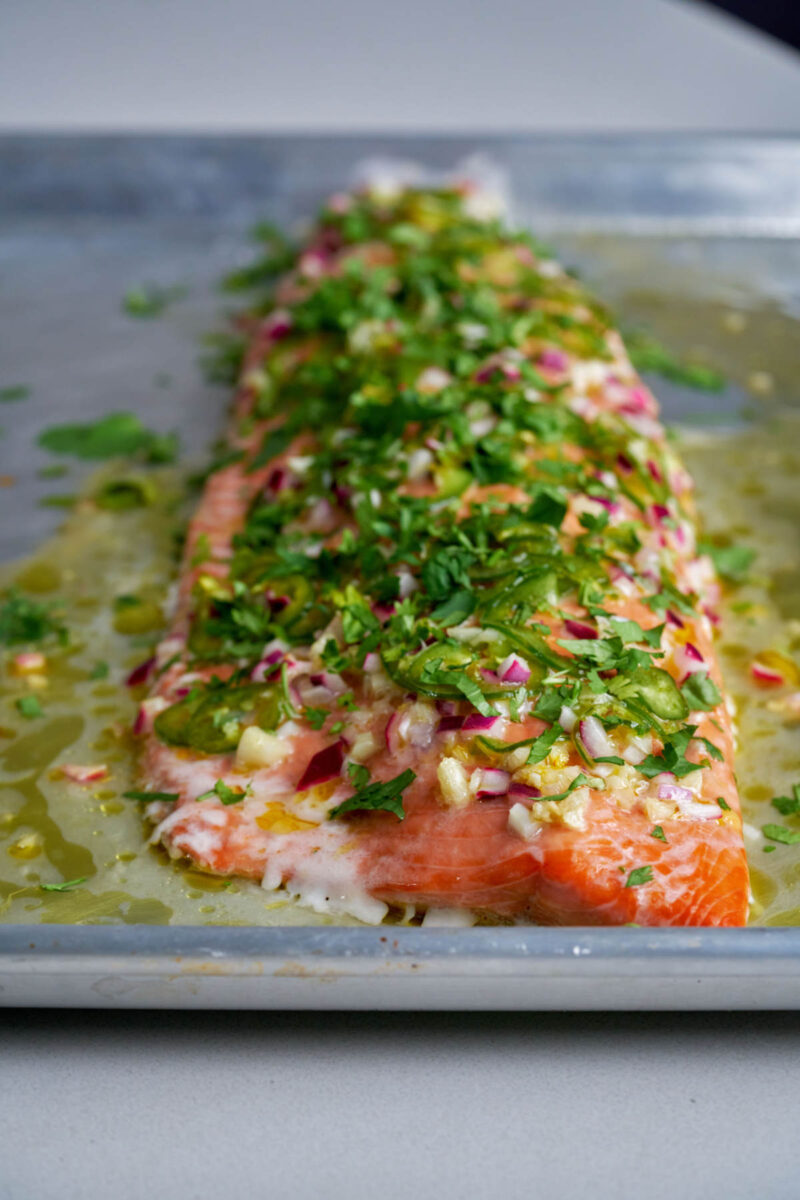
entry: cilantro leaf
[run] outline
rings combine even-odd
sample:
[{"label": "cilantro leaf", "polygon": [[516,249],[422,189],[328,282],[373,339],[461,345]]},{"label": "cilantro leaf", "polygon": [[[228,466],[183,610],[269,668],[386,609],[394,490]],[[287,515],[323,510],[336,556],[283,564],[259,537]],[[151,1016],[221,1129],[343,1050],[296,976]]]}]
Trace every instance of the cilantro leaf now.
[{"label": "cilantro leaf", "polygon": [[797,783],[792,786],[792,796],[777,796],[771,799],[771,804],[783,815],[796,815],[800,814],[800,783]]},{"label": "cilantro leaf", "polygon": [[407,769],[389,781],[372,783],[362,787],[353,795],[330,811],[329,818],[335,818],[350,812],[362,810],[376,811],[381,810],[392,812],[401,820],[406,816],[402,801],[402,794],[416,778],[416,773]]},{"label": "cilantro leaf", "polygon": [[725,387],[725,377],[712,368],[696,363],[681,360],[650,334],[640,330],[628,330],[625,335],[626,346],[632,363],[637,371],[655,373],[675,383],[698,390],[717,392]]},{"label": "cilantro leaf", "polygon": [[128,290],[124,295],[122,303],[123,310],[127,315],[137,318],[151,318],[161,315],[169,305],[187,295],[187,289],[181,285],[174,285],[170,287],[165,287],[157,285],[142,285]]},{"label": "cilantro leaf", "polygon": [[306,707],[303,711],[303,716],[312,729],[319,731],[330,713],[324,708],[311,707]]},{"label": "cilantro leaf", "polygon": [[155,433],[147,429],[135,414],[123,412],[109,414],[93,422],[64,424],[53,426],[43,431],[37,439],[40,446],[54,453],[68,455],[87,460],[99,460],[137,455],[154,462],[169,462],[174,460],[178,441],[174,434],[164,435]]},{"label": "cilantro leaf", "polygon": [[529,520],[558,528],[560,527],[566,514],[568,505],[563,493],[560,489],[539,484],[535,498],[525,514]]},{"label": "cilantro leaf", "polygon": [[219,779],[211,789],[197,796],[197,802],[209,796],[215,795],[225,807],[239,802],[243,800],[250,790],[250,785],[245,788],[238,786],[229,787],[223,780]]},{"label": "cilantro leaf", "polygon": [[690,674],[681,688],[681,693],[690,710],[703,711],[710,711],[721,703],[722,698],[717,686],[706,671],[701,671]]},{"label": "cilantro leaf", "polygon": [[788,845],[800,843],[800,832],[795,831],[791,831],[785,827],[775,824],[769,823],[762,826],[762,831],[765,837],[773,841]]},{"label": "cilantro leaf", "polygon": [[700,541],[698,545],[698,551],[709,556],[713,562],[718,574],[724,579],[730,582],[742,582],[746,577],[748,571],[755,557],[755,550],[742,545],[719,546],[707,541]]},{"label": "cilantro leaf", "polygon": [[30,396],[30,387],[21,384],[7,386],[0,388],[0,403],[6,403],[19,402],[26,399]]},{"label": "cilantro leaf", "polygon": [[347,768],[348,776],[355,787],[360,790],[364,788],[370,781],[370,771],[365,765],[355,762],[349,762]]},{"label": "cilantro leaf", "polygon": [[472,614],[476,605],[476,598],[473,592],[466,589],[460,589],[455,591],[432,611],[430,616],[433,621],[444,626],[450,626],[459,624]]},{"label": "cilantro leaf", "polygon": [[57,638],[62,644],[66,643],[68,637],[66,628],[56,616],[53,603],[40,603],[25,596],[14,587],[4,590],[0,590],[0,644],[8,646],[42,641],[52,636]]},{"label": "cilantro leaf", "polygon": [[15,702],[17,708],[21,715],[27,719],[33,719],[44,716],[44,711],[37,696],[33,695],[28,695],[18,698]]},{"label": "cilantro leaf", "polygon": [[650,836],[665,843],[668,841],[661,825],[655,825],[650,832]]},{"label": "cilantro leaf", "polygon": [[653,867],[647,864],[646,866],[635,868],[631,870],[624,885],[626,888],[637,887],[652,881],[653,875]]},{"label": "cilantro leaf", "polygon": [[143,802],[157,801],[174,802],[180,798],[180,794],[160,791],[130,790],[122,793],[122,797],[133,800]]},{"label": "cilantro leaf", "polygon": [[696,726],[687,725],[665,740],[664,747],[661,755],[650,754],[637,765],[637,770],[648,778],[652,778],[663,772],[669,772],[680,778],[708,764],[690,762],[685,757],[685,753],[696,732]]},{"label": "cilantro leaf", "polygon": [[39,884],[39,888],[43,891],[50,892],[64,892],[72,889],[86,882],[88,877],[80,877],[60,883],[54,884],[43,883]]}]

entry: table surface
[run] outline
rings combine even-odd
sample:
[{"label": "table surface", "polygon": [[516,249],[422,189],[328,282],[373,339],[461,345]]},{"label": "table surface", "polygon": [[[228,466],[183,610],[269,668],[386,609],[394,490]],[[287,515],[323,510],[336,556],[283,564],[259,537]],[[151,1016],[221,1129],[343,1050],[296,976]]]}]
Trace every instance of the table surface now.
[{"label": "table surface", "polygon": [[[217,1194],[346,1200],[419,1196],[605,1197],[794,1197],[800,1014],[597,1015],[72,1013],[4,1012],[0,1078],[6,1105],[0,1200],[91,1200],[113,1194],[119,1200],[168,1194],[178,1200]],[[0,128],[16,129],[587,129],[662,128],[800,131],[800,72],[796,56],[701,7],[650,0],[501,0],[471,7],[454,0],[404,0],[403,7],[353,0],[332,5],[322,0],[107,0],[0,0]]]}]

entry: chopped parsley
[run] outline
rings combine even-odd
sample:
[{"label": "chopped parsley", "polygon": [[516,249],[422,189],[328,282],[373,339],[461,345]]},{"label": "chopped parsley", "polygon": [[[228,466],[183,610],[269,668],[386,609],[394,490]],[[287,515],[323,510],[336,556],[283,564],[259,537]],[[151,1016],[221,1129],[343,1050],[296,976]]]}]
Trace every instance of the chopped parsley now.
[{"label": "chopped parsley", "polygon": [[655,825],[650,832],[650,836],[665,843],[668,841],[661,825]]}]

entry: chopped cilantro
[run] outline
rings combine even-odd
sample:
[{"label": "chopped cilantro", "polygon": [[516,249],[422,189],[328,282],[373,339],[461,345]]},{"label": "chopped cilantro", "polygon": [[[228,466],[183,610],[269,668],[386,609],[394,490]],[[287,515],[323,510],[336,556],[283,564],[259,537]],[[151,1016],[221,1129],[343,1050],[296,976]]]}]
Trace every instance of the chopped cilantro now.
[{"label": "chopped cilantro", "polygon": [[720,808],[724,811],[730,811],[730,806],[727,802],[723,796],[719,796],[715,799]]},{"label": "chopped cilantro", "polygon": [[719,575],[724,579],[730,582],[739,583],[745,579],[755,557],[755,550],[742,545],[717,545],[708,541],[700,541],[698,545],[698,551],[708,555],[712,560]]},{"label": "chopped cilantro", "polygon": [[180,794],[161,791],[131,790],[122,793],[123,798],[131,799],[136,801],[145,802],[157,801],[174,802],[180,798]]},{"label": "chopped cilantro", "polygon": [[109,667],[108,663],[102,660],[97,660],[88,676],[89,680],[94,681],[106,679],[109,675]]},{"label": "chopped cilantro", "polygon": [[197,796],[197,800],[199,801],[209,796],[215,795],[225,807],[242,801],[249,792],[250,784],[246,788],[236,785],[232,787],[227,785],[223,780],[219,779],[211,789]]},{"label": "chopped cilantro", "polygon": [[57,425],[43,431],[38,438],[38,444],[49,451],[88,460],[100,460],[118,457],[139,456],[150,462],[164,463],[174,461],[177,449],[177,439],[175,434],[158,434],[148,430],[134,414],[121,412],[107,415],[93,422]]},{"label": "chopped cilantro", "polygon": [[0,403],[6,403],[19,402],[27,399],[30,395],[30,387],[20,384],[18,385],[11,385],[0,388]]},{"label": "chopped cilantro", "polygon": [[185,286],[177,285],[166,287],[150,284],[132,288],[124,295],[122,305],[124,311],[127,315],[138,318],[151,318],[159,316],[174,302],[186,296],[187,290]]},{"label": "chopped cilantro", "polygon": [[67,640],[67,629],[57,617],[55,606],[51,603],[41,603],[28,598],[15,588],[0,590],[0,644],[9,646],[42,641],[53,636],[64,645]]},{"label": "chopped cilantro", "polygon": [[87,877],[80,877],[60,883],[53,884],[43,883],[39,884],[39,888],[43,891],[50,892],[66,892],[79,886],[87,881]]},{"label": "chopped cilantro", "polygon": [[777,824],[768,823],[762,826],[762,831],[765,837],[773,841],[788,845],[800,843],[800,831],[792,831],[785,827]]},{"label": "chopped cilantro", "polygon": [[771,799],[771,803],[783,816],[800,814],[800,783],[792,784],[792,796],[777,796]]},{"label": "chopped cilantro", "polygon": [[328,710],[322,708],[310,707],[306,707],[303,711],[304,718],[312,728],[317,731],[321,729],[329,714]]},{"label": "chopped cilantro", "polygon": [[348,776],[353,785],[359,790],[364,788],[370,782],[370,771],[365,765],[354,762],[350,762],[347,767]]},{"label": "chopped cilantro", "polygon": [[718,688],[707,672],[699,671],[689,675],[687,679],[681,687],[681,693],[690,710],[709,711],[721,704],[722,698]]},{"label": "chopped cilantro", "polygon": [[650,832],[650,836],[665,843],[668,841],[661,825],[655,825]]},{"label": "chopped cilantro", "polygon": [[44,711],[37,696],[33,695],[27,695],[19,698],[14,702],[21,715],[27,719],[32,719],[44,716]]},{"label": "chopped cilantro", "polygon": [[336,818],[347,813],[360,810],[384,810],[394,813],[401,821],[406,816],[402,800],[402,794],[416,778],[416,774],[410,769],[406,769],[401,774],[386,782],[376,782],[360,787],[356,793],[330,811],[329,818]]},{"label": "chopped cilantro", "polygon": [[627,888],[637,887],[652,881],[653,877],[653,868],[649,865],[631,869],[624,886]]},{"label": "chopped cilantro", "polygon": [[715,392],[721,391],[725,385],[725,379],[719,372],[707,366],[682,360],[678,358],[651,335],[640,330],[627,332],[625,336],[626,344],[631,361],[638,371],[649,372],[659,374],[671,381],[694,389]]}]

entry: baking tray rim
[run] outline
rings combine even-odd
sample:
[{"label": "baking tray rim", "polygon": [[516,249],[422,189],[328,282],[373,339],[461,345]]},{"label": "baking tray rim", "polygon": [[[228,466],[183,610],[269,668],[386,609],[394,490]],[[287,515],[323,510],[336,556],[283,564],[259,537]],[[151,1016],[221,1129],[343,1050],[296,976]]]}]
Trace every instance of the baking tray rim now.
[{"label": "baking tray rim", "polygon": [[449,973],[458,974],[459,964],[501,960],[519,965],[531,960],[555,963],[573,962],[577,968],[590,961],[595,971],[599,964],[649,963],[660,973],[678,960],[691,961],[696,967],[757,968],[800,974],[800,929],[792,927],[569,927],[515,926],[476,927],[471,929],[413,928],[380,925],[373,928],[330,926],[131,926],[109,925],[79,926],[45,924],[0,926],[0,967],[20,958],[39,963],[88,956],[96,959],[125,957],[131,960],[191,958],[234,964],[250,960],[287,959],[348,960],[367,969],[377,960],[449,961]]}]

